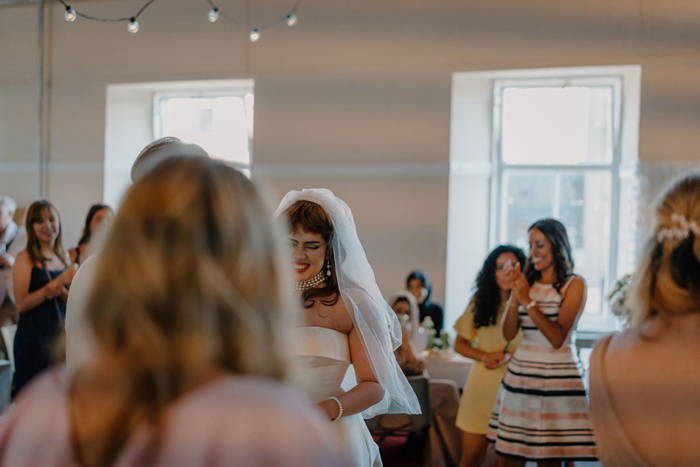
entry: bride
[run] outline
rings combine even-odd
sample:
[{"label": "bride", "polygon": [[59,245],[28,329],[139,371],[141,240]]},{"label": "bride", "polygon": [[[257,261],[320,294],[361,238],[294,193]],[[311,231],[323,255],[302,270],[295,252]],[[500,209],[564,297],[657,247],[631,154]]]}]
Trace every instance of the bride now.
[{"label": "bride", "polygon": [[301,378],[315,382],[310,395],[329,419],[334,421],[341,432],[354,465],[361,466],[381,466],[379,451],[363,420],[384,413],[420,413],[419,402],[395,360],[393,352],[401,343],[401,329],[396,316],[383,299],[356,232],[353,217],[348,205],[324,188],[289,192],[281,202],[276,215],[285,217],[289,225],[295,285],[304,307],[307,326],[297,330],[295,354],[299,362]]}]

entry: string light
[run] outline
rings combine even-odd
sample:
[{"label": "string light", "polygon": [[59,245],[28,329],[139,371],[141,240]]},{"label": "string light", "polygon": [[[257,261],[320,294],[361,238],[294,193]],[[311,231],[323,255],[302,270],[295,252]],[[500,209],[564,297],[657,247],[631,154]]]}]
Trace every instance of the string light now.
[{"label": "string light", "polygon": [[75,21],[76,17],[77,17],[76,12],[73,8],[67,5],[66,7],[66,11],[64,13],[64,17],[66,21],[71,22]]},{"label": "string light", "polygon": [[297,0],[293,7],[285,15],[270,23],[255,27],[251,29],[243,22],[238,21],[233,18],[228,16],[215,5],[213,0],[207,0],[207,2],[211,8],[208,14],[209,21],[213,23],[221,17],[230,23],[238,27],[249,31],[249,37],[251,42],[259,42],[261,35],[261,31],[271,28],[284,23],[290,27],[294,26],[298,23],[298,19],[295,13],[303,0]]},{"label": "string light", "polygon": [[76,10],[69,5],[65,3],[65,0],[59,0],[57,1],[67,8],[64,15],[65,21],[73,22],[78,16],[84,19],[101,22],[128,22],[127,29],[129,32],[134,33],[138,32],[139,26],[137,19],[155,0],[148,0],[138,11],[135,15],[126,17],[116,18],[102,18],[88,15]]},{"label": "string light", "polygon": [[[245,24],[225,15],[213,2],[213,0],[206,0],[211,7],[207,17],[208,21],[212,23],[217,22],[220,16],[236,26],[248,30],[251,42],[259,42],[262,30],[271,28],[283,23],[290,27],[295,26],[298,22],[298,18],[295,13],[303,0],[297,0],[293,7],[285,15],[270,23],[259,26],[249,29]],[[116,18],[103,18],[88,15],[74,9],[63,0],[58,0],[66,9],[64,13],[65,20],[69,22],[74,22],[78,16],[84,19],[101,22],[128,22],[127,27],[128,32],[133,33],[138,33],[140,26],[137,18],[156,0],[148,0],[138,11],[135,15],[126,17]]]},{"label": "string light", "polygon": [[139,30],[139,25],[138,21],[134,18],[131,18],[129,23],[127,27],[127,30],[131,33],[137,33]]}]

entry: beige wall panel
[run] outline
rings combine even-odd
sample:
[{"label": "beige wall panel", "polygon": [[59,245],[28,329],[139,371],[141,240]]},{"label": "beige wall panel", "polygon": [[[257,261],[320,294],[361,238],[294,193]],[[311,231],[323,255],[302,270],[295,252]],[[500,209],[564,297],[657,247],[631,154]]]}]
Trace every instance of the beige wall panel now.
[{"label": "beige wall panel", "polygon": [[32,202],[36,200],[37,192],[37,175],[31,172],[19,173],[13,173],[6,171],[0,171],[0,194],[9,195],[17,202],[18,208],[27,208]]},{"label": "beige wall panel", "polygon": [[382,81],[358,82],[339,79],[261,78],[256,81],[256,105],[254,155],[255,161],[265,163],[310,162],[358,163],[365,162],[448,162],[449,126],[450,81],[434,86],[398,85]]},{"label": "beige wall panel", "polygon": [[6,84],[32,83],[36,81],[38,66],[37,62],[38,46],[37,36],[38,32],[38,9],[36,5],[15,5],[13,6],[0,6],[0,86]]},{"label": "beige wall panel", "polygon": [[50,200],[57,206],[61,213],[63,228],[63,237],[64,247],[69,248],[76,246],[83,228],[86,215],[90,206],[102,202],[102,177],[95,174],[89,173],[73,173],[53,170],[50,175]]},{"label": "beige wall panel", "polygon": [[37,128],[38,124],[37,113],[38,102],[35,85],[0,85],[0,162],[7,163],[36,163],[38,168],[37,137]]}]

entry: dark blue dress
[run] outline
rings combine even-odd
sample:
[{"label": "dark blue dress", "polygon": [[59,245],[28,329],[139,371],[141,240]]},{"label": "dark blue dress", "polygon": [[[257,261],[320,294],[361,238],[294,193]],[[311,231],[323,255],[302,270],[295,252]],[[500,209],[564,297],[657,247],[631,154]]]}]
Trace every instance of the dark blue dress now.
[{"label": "dark blue dress", "polygon": [[[61,331],[65,317],[65,305],[60,298],[45,301],[33,309],[21,312],[15,337],[14,344],[15,373],[14,377],[15,393],[19,394],[22,388],[35,376],[50,366],[54,341]],[[32,270],[29,293],[36,291],[48,284],[49,279],[45,270],[35,266]],[[52,280],[58,276],[63,270],[49,271]]]}]

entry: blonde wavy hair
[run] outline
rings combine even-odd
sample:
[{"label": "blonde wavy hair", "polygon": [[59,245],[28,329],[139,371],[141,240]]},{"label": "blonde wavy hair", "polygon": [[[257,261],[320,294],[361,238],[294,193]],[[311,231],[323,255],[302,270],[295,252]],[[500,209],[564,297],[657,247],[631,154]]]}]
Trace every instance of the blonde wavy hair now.
[{"label": "blonde wavy hair", "polygon": [[656,204],[655,215],[655,227],[651,238],[649,239],[635,273],[631,295],[632,325],[640,325],[649,319],[660,314],[669,315],[700,311],[700,237],[690,230],[680,235],[668,235],[669,232],[678,232],[684,230],[678,219],[700,224],[700,173],[686,174],[669,185]]},{"label": "blonde wavy hair", "polygon": [[164,410],[179,396],[223,373],[251,374],[284,381],[287,377],[285,331],[295,325],[286,264],[281,262],[280,229],[272,224],[272,216],[257,189],[242,173],[222,163],[204,158],[172,157],[148,173],[129,190],[100,252],[100,261],[85,316],[98,344],[96,362],[77,374],[70,392],[79,461],[88,466],[111,466],[135,430],[146,425],[155,429],[154,457],[156,453]]}]

